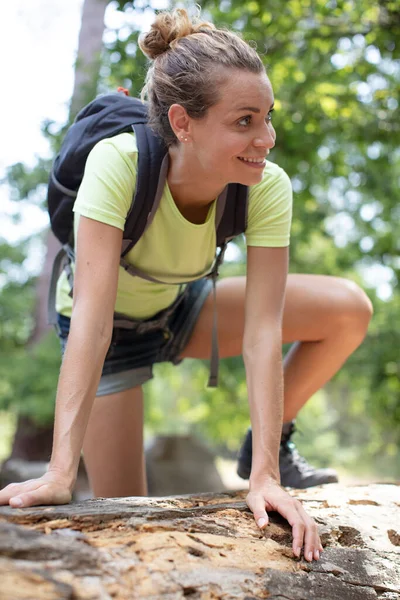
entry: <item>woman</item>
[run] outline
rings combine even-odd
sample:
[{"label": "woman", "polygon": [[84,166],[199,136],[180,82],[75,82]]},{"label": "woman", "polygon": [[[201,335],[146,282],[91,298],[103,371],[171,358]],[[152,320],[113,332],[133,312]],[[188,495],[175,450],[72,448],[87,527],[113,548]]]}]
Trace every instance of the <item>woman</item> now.
[{"label": "woman", "polygon": [[[247,230],[247,277],[227,278],[219,282],[217,294],[218,333],[221,356],[244,355],[253,435],[252,467],[247,502],[260,529],[268,524],[267,510],[278,510],[293,527],[293,553],[299,557],[303,547],[306,560],[318,559],[322,549],[315,524],[299,503],[280,487],[278,459],[282,422],[291,420],[301,405],[333,374],[363,339],[371,313],[370,303],[360,289],[344,280],[310,276],[287,276],[291,199],[290,181],[281,168],[265,160],[275,143],[275,133],[271,120],[274,101],[271,85],[257,53],[233,33],[216,30],[211,24],[191,22],[183,9],[158,15],[149,33],[141,39],[141,48],[154,62],[148,73],[146,87],[152,126],[168,145],[169,163],[166,186],[153,222],[128,256],[128,261],[167,285],[132,277],[119,268],[122,233],[134,189],[138,154],[133,132],[100,142],[91,152],[75,206],[76,263],[72,306],[64,275],[59,282],[58,301],[59,322],[64,343],[68,337],[57,393],[53,451],[48,472],[40,479],[9,486],[0,493],[0,501],[15,507],[69,502],[82,446],[92,488],[96,496],[118,497],[146,494],[142,431],[143,411],[142,384],[150,378],[152,363],[165,359],[176,363],[186,357],[208,358],[214,310],[209,280],[203,278],[186,286],[184,294],[175,282],[187,283],[208,272],[215,253],[215,199],[230,181],[250,186]],[[138,321],[167,314],[166,326],[140,334],[137,330],[113,329],[113,311]],[[301,340],[290,353],[285,368],[285,411],[283,416],[282,342],[291,342]]]}]

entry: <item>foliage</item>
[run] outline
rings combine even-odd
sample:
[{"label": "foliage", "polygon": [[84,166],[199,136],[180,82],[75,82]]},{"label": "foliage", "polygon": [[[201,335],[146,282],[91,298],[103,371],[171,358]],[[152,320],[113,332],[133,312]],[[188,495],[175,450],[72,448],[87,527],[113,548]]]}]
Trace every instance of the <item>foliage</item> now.
[{"label": "foliage", "polygon": [[59,342],[53,331],[45,336],[32,348],[28,351],[23,347],[6,356],[0,368],[0,375],[7,374],[5,377],[1,377],[0,392],[0,409],[6,408],[21,415],[29,417],[40,426],[52,423],[54,416],[54,409],[55,395],[61,359],[60,354]]}]

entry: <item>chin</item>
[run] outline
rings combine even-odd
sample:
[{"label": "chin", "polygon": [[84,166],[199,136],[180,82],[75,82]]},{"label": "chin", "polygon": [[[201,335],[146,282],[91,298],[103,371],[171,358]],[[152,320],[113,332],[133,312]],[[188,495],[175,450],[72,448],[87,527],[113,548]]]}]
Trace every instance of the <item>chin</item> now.
[{"label": "chin", "polygon": [[250,168],[243,167],[238,169],[236,165],[232,172],[231,169],[232,176],[229,180],[230,182],[235,183],[241,184],[247,186],[255,185],[261,182],[263,178],[264,169],[254,169],[254,171]]},{"label": "chin", "polygon": [[241,184],[246,186],[250,186],[255,185],[261,182],[263,178],[263,171],[259,172],[261,173],[255,173],[251,175],[246,176],[237,174],[235,179],[232,180],[232,183],[236,183]]}]

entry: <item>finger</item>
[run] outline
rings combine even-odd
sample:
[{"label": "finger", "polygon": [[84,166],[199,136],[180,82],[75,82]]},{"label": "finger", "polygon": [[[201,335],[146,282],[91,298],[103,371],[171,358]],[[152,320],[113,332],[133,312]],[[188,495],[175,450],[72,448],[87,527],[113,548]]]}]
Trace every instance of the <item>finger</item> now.
[{"label": "finger", "polygon": [[301,503],[297,501],[296,507],[305,524],[305,535],[304,556],[306,560],[310,562],[314,559],[319,561],[320,555],[320,549],[321,545],[320,540],[318,533],[318,528],[316,523],[304,510]]},{"label": "finger", "polygon": [[11,497],[9,503],[13,508],[19,508],[38,505],[45,504],[50,496],[49,490],[47,484],[37,484],[36,489],[25,490],[21,493],[16,494]]},{"label": "finger", "polygon": [[298,522],[295,522],[292,526],[292,531],[293,539],[292,546],[294,555],[298,558],[300,558],[302,549],[304,544],[305,526],[302,520],[299,518]]},{"label": "finger", "polygon": [[315,560],[319,560],[322,552],[323,552],[323,549],[318,531],[317,529],[316,538],[316,549],[314,552],[314,556]]},{"label": "finger", "polygon": [[318,551],[319,541],[317,529],[315,522],[311,519],[307,519],[306,523],[305,538],[304,556],[307,561],[311,562],[315,558],[317,561],[319,558],[319,549]]},{"label": "finger", "polygon": [[[68,504],[71,500],[72,495],[68,488],[61,486],[50,485],[47,483],[42,484],[35,489],[19,495],[15,498],[10,499],[10,505],[12,501],[18,504],[15,506],[21,507],[43,505],[49,505]],[[21,500],[23,504],[20,504]]]},{"label": "finger", "polygon": [[302,548],[304,543],[304,537],[306,528],[302,516],[298,511],[296,507],[296,501],[292,500],[281,502],[277,509],[282,516],[287,520],[292,527],[293,539],[292,545],[295,556],[300,557]]},{"label": "finger", "polygon": [[0,505],[7,504],[9,500],[9,499],[13,492],[16,484],[12,483],[3,488],[0,493]]},{"label": "finger", "polygon": [[247,503],[250,509],[253,513],[254,518],[259,528],[263,529],[267,526],[269,522],[269,518],[267,513],[265,509],[265,501],[262,495],[256,494],[253,495],[249,494],[247,498]]},{"label": "finger", "polygon": [[1,490],[0,495],[0,505],[8,504],[10,499],[14,496],[24,491],[26,484],[31,482],[23,482],[21,483],[11,483]]}]

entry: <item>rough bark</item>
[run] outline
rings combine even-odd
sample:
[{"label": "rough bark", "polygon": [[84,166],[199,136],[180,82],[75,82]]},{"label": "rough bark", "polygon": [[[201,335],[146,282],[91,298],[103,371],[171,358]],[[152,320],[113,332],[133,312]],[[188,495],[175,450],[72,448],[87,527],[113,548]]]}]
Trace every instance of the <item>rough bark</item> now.
[{"label": "rough bark", "polygon": [[400,502],[399,485],[378,485],[347,487],[331,485],[295,493],[318,523],[324,549],[321,561],[310,563],[292,557],[290,526],[278,515],[271,512],[271,522],[264,534],[260,533],[244,501],[245,492],[158,498],[128,498],[91,500],[73,505],[16,510],[0,508],[0,598],[10,600],[26,598],[45,599],[158,599],[175,600],[187,597],[192,600],[272,598],[276,600],[398,600],[400,596]]}]

